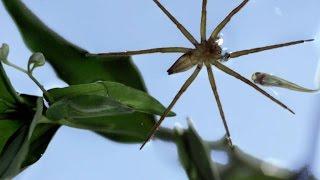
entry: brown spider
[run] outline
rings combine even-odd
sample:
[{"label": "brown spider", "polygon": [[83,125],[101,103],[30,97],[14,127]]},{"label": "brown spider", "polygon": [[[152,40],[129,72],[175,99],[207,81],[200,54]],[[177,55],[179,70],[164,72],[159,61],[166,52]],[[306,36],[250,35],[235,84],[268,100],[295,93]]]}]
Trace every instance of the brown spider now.
[{"label": "brown spider", "polygon": [[226,132],[226,137],[230,146],[233,147],[230,133],[228,127],[218,93],[211,65],[213,65],[222,71],[236,78],[252,87],[282,107],[294,114],[294,112],[284,104],[238,73],[222,64],[222,62],[227,61],[232,58],[236,58],[241,56],[277,48],[293,45],[310,41],[314,39],[295,41],[279,44],[261,47],[245,50],[228,53],[223,53],[219,43],[219,34],[235,14],[236,14],[247,4],[249,0],[245,0],[228,14],[226,18],[216,27],[208,39],[206,37],[206,12],[207,0],[203,0],[202,4],[201,21],[200,29],[201,37],[201,41],[200,43],[187,31],[185,27],[178,22],[174,16],[170,14],[164,6],[157,0],[153,0],[160,9],[164,12],[183,34],[195,47],[194,49],[182,47],[171,47],[148,49],[144,50],[120,52],[111,53],[87,54],[90,56],[102,56],[106,57],[115,56],[126,56],[153,53],[184,53],[167,71],[169,75],[185,71],[195,66],[196,67],[192,75],[188,78],[158,121],[151,130],[147,138],[140,148],[141,150],[144,146],[153,136],[162,122],[180,97],[187,89],[196,77],[205,64],[207,71],[211,87],[216,100],[217,104]]}]

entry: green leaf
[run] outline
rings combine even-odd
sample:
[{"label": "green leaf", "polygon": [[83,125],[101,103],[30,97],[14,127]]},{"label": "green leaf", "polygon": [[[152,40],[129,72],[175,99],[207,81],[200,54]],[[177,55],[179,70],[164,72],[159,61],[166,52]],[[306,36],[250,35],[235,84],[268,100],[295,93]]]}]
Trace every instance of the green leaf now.
[{"label": "green leaf", "polygon": [[[75,85],[65,88],[56,88],[48,91],[53,98],[53,99],[57,100],[58,108],[55,108],[56,102],[47,110],[47,117],[55,119],[60,119],[68,113],[69,106],[67,102],[69,98],[76,99],[82,95],[94,95],[102,99],[102,97],[109,97],[137,111],[160,114],[166,109],[159,102],[146,93],[118,83],[112,82],[98,82],[90,84]],[[90,118],[67,118],[59,121],[58,123],[78,128],[89,129],[102,133],[111,139],[117,141],[125,142],[144,141],[146,136],[153,124],[151,121],[145,121],[142,114],[136,112],[133,116],[128,114],[119,116],[109,116]],[[97,108],[95,103],[93,103],[93,109]],[[96,116],[100,114],[92,114]],[[53,107],[57,110],[52,110]],[[173,116],[173,113],[169,114]]]},{"label": "green leaf", "polygon": [[182,131],[184,130],[175,127],[176,142],[178,150],[180,161],[188,175],[189,179],[196,180],[205,180],[220,179],[220,177],[217,166],[211,159],[209,146],[207,146],[197,133],[192,124],[189,120],[189,127],[187,131]]},{"label": "green leaf", "polygon": [[[142,142],[145,140],[146,136],[149,132],[153,124],[152,122],[143,120],[143,114],[135,112],[133,114],[127,114],[116,116],[108,116],[89,118],[82,118],[64,119],[54,122],[56,123],[66,125],[70,127],[80,128],[81,129],[92,130],[115,141],[127,143],[131,143]],[[131,118],[136,116],[136,120]]]},{"label": "green leaf", "polygon": [[14,120],[1,120],[0,118],[0,152],[1,152],[4,146],[10,137],[20,128],[22,123],[18,121]]},{"label": "green leaf", "polygon": [[28,153],[31,140],[33,132],[38,122],[42,117],[43,106],[43,102],[42,98],[39,98],[37,102],[37,110],[31,123],[29,124],[24,125],[12,135],[10,139],[5,146],[4,149],[1,153],[0,158],[0,178],[11,178],[18,174],[21,171],[22,165],[26,158]]},{"label": "green leaf", "polygon": [[79,119],[84,118],[97,117],[112,116],[126,114],[134,111],[130,108],[112,99],[113,98],[97,95],[78,95],[76,96],[68,97],[61,100],[55,103],[47,110],[46,114],[49,119],[55,120],[59,120],[66,119],[66,120],[73,119]]},{"label": "green leaf", "polygon": [[28,155],[22,165],[22,169],[24,169],[37,161],[41,158],[48,146],[51,140],[55,134],[59,127],[58,125],[46,124],[38,124],[35,129],[32,135],[30,142],[29,150]]},{"label": "green leaf", "polygon": [[280,168],[268,163],[258,159],[244,152],[237,147],[233,147],[235,148],[231,151],[229,151],[230,161],[227,168],[221,173],[222,179],[231,180],[267,180],[296,179],[292,177],[294,177],[295,173],[290,171],[286,169]]},{"label": "green leaf", "polygon": [[0,101],[0,113],[4,112],[7,109],[14,106],[17,102],[20,102],[20,100],[16,92],[12,86],[3,68],[2,63],[0,63]]},{"label": "green leaf", "polygon": [[[119,82],[136,89],[146,91],[143,81],[138,70],[132,62],[130,57],[107,58],[95,57],[87,57],[84,55],[88,52],[80,48],[64,39],[45,25],[19,0],[2,0],[5,7],[15,22],[20,31],[25,43],[30,50],[34,52],[41,52],[46,56],[47,60],[54,68],[60,78],[69,84],[79,84],[90,83],[98,81],[112,81]],[[142,123],[150,125],[151,123],[150,130],[155,122],[154,116],[141,113],[135,113],[125,117],[127,117],[131,124],[136,122],[136,126]],[[140,139],[133,138],[129,140],[127,136],[123,139],[119,135],[119,141],[140,141]],[[113,140],[117,134],[107,134],[109,135]],[[122,116],[118,118],[123,118]]]},{"label": "green leaf", "polygon": [[[73,85],[66,88],[58,88],[52,89],[48,91],[52,97],[56,100],[61,100],[62,98],[75,96],[82,95],[97,95],[101,96],[110,97],[115,100],[137,111],[158,115],[162,115],[165,110],[165,108],[161,103],[151,96],[144,92],[124,85],[119,83],[113,82],[109,82],[105,81],[103,82],[99,82],[87,84],[77,85]],[[171,111],[168,116],[174,116],[175,114]]]},{"label": "green leaf", "polygon": [[[14,138],[13,135],[23,126],[30,121],[29,116],[31,119],[34,113],[33,109],[35,108],[37,99],[39,97],[21,94],[19,97],[14,89],[4,71],[2,64],[0,62],[0,127],[0,154],[4,153],[3,149],[10,139]],[[27,156],[25,161],[22,166],[22,169],[34,163],[41,157],[58,128],[57,125],[42,124],[37,126],[32,136],[30,150]]]},{"label": "green leaf", "polygon": [[[39,160],[44,153],[47,148],[48,145],[59,127],[58,125],[48,124],[38,124],[35,129],[32,135],[31,139],[31,143],[29,147],[29,151],[28,156],[27,156],[25,161],[22,166],[23,169]],[[17,118],[17,119],[21,119],[21,122],[28,123],[31,121],[34,115],[34,109],[36,109],[37,103],[37,99],[40,97],[29,95],[23,94],[19,94],[26,106],[20,105],[17,107],[17,111],[13,113],[13,116]]]}]

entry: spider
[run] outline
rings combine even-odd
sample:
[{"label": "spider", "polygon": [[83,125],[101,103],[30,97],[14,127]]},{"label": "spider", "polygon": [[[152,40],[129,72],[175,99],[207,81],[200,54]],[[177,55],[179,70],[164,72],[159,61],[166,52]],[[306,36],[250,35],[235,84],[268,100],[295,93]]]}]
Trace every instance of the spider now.
[{"label": "spider", "polygon": [[119,52],[108,53],[88,54],[88,56],[101,56],[105,57],[118,56],[127,56],[154,53],[184,53],[167,71],[169,75],[186,71],[195,66],[195,70],[182,86],[160,118],[150,131],[145,141],[141,146],[140,149],[142,149],[148,141],[152,138],[167,115],[181,96],[187,89],[197,76],[204,65],[207,70],[208,77],[220,114],[226,133],[226,138],[229,145],[233,147],[231,136],[219,96],[213,72],[211,65],[249,85],[277,104],[294,114],[292,110],[284,104],[250,81],[235,71],[224,65],[222,63],[231,59],[254,53],[282,47],[289,46],[306,42],[312,41],[315,39],[302,40],[294,41],[278,44],[244,50],[233,52],[229,52],[223,53],[222,50],[219,34],[232,18],[235,15],[249,2],[249,0],[245,0],[230,12],[218,25],[211,34],[209,38],[206,37],[206,23],[207,15],[206,10],[207,4],[207,0],[202,0],[202,5],[200,29],[201,40],[199,43],[182,24],[157,0],[153,0],[154,2],[163,12],[177,27],[186,38],[193,44],[195,48],[177,47],[169,47],[157,48],[133,51]]}]

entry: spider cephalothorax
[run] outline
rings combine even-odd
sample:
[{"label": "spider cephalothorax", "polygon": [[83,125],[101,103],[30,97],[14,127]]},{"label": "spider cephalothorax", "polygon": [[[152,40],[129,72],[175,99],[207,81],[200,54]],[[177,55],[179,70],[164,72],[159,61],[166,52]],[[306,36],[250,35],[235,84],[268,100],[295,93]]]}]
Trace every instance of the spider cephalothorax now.
[{"label": "spider cephalothorax", "polygon": [[89,54],[87,56],[126,56],[151,53],[184,53],[169,69],[168,72],[170,74],[182,72],[190,69],[195,66],[196,66],[195,70],[182,86],[172,101],[158,121],[151,130],[146,140],[142,145],[141,148],[151,139],[164,119],[173,107],[182,94],[183,94],[199,73],[203,66],[205,66],[207,70],[209,80],[220,114],[226,132],[226,136],[229,143],[232,147],[231,137],[217,89],[213,72],[211,65],[249,85],[264,95],[277,104],[294,114],[294,112],[284,104],[244,77],[235,71],[222,64],[225,61],[242,56],[267,50],[288,46],[306,42],[314,40],[312,39],[295,41],[279,44],[261,47],[245,50],[228,53],[222,53],[221,46],[220,48],[219,34],[235,14],[239,12],[250,0],[243,0],[243,2],[229,13],[218,25],[213,31],[208,39],[206,36],[206,12],[207,0],[203,0],[202,5],[200,31],[201,37],[201,41],[199,42],[187,31],[185,27],[178,22],[166,9],[158,0],[153,0],[156,4],[170,19],[188,40],[193,44],[195,48],[177,47],[156,48],[143,50],[111,53]]},{"label": "spider cephalothorax", "polygon": [[176,73],[182,72],[188,70],[194,66],[197,65],[205,64],[209,64],[215,61],[219,60],[223,57],[221,53],[222,53],[222,49],[219,44],[218,40],[216,41],[205,41],[200,44],[196,46],[196,48],[187,52],[180,57],[167,71],[169,75]]}]

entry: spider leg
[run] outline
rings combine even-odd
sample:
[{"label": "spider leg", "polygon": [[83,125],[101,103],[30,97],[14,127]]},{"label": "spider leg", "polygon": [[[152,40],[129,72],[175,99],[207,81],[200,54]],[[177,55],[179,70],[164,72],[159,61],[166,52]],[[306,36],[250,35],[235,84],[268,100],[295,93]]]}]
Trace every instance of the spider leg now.
[{"label": "spider leg", "polygon": [[202,42],[206,41],[206,25],[207,13],[206,8],[207,4],[207,0],[203,0],[202,3],[201,19],[200,31],[201,37],[201,42]]},{"label": "spider leg", "polygon": [[228,127],[227,123],[222,106],[217,89],[217,87],[215,81],[215,80],[211,66],[212,65],[206,65],[207,70],[210,83],[211,87],[215,97],[216,101],[220,114],[221,117],[225,128],[228,142],[231,147],[233,146],[232,143],[230,132]]},{"label": "spider leg", "polygon": [[230,58],[234,58],[253,53],[256,53],[268,50],[279,48],[287,46],[290,46],[302,43],[313,41],[315,39],[310,39],[306,40],[301,40],[295,41],[279,44],[267,46],[255,48],[246,50],[238,51],[230,53]]},{"label": "spider leg", "polygon": [[170,19],[184,35],[193,45],[197,46],[198,44],[197,40],[193,37],[189,31],[187,31],[185,27],[180,23],[178,21],[173,15],[171,15],[169,11],[157,0],[153,0],[156,4]]},{"label": "spider leg", "polygon": [[231,69],[218,62],[214,61],[213,64],[214,65],[219,69],[228,74],[238,79],[252,87],[270,99],[274,102],[281,106],[282,107],[286,109],[292,113],[295,114],[293,111],[284,104],[272,96],[256,85],[249,80],[244,77],[238,73]]},{"label": "spider leg", "polygon": [[193,49],[181,47],[166,47],[164,48],[157,48],[141,50],[133,51],[118,52],[106,53],[91,54],[87,54],[87,56],[101,56],[105,57],[118,56],[125,56],[138,55],[142,54],[159,53],[185,53]]},{"label": "spider leg", "polygon": [[199,73],[202,67],[202,65],[197,65],[196,69],[194,71],[190,77],[188,78],[179,91],[174,98],[170,104],[164,112],[160,119],[152,128],[146,139],[142,145],[141,144],[140,151],[145,145],[154,135],[165,118],[170,111],[181,96],[187,89],[191,84],[197,76]]},{"label": "spider leg", "polygon": [[234,15],[238,13],[248,2],[250,0],[244,0],[241,4],[231,11],[219,25],[215,28],[210,37],[209,40],[213,40],[216,39],[219,34],[222,30],[228,23]]}]

